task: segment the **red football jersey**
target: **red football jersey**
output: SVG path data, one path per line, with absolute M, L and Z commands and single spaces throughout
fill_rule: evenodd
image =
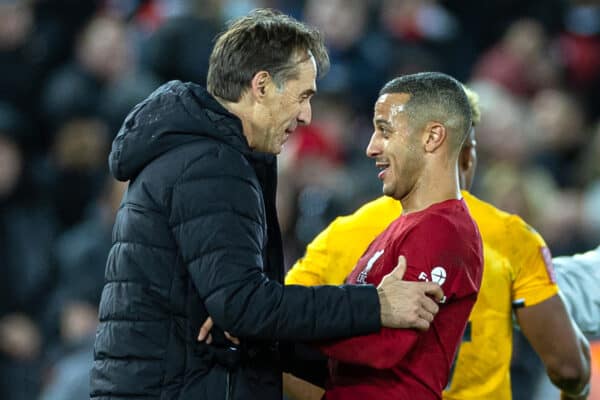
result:
M 346 399 L 441 399 L 443 389 L 447 383 L 452 363 L 480 287 L 483 268 L 483 252 L 479 232 L 463 200 L 452 199 L 431 206 L 424 210 L 404 215 L 395 220 L 370 245 L 348 278 L 347 283 L 378 285 L 383 277 L 397 265 L 398 256 L 405 255 L 408 264 L 404 279 L 414 281 L 433 281 L 441 285 L 445 295 L 443 302 L 429 330 L 423 332 L 412 329 L 394 329 L 382 328 L 379 333 L 323 343 L 319 347 L 329 357 L 330 377 L 324 398 L 329 400 Z

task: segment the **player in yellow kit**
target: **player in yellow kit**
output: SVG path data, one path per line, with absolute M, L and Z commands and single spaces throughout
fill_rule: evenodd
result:
M 473 218 L 478 224 L 484 244 L 484 270 L 482 286 L 461 345 L 452 375 L 443 398 L 447 400 L 502 400 L 511 399 L 509 368 L 512 350 L 512 313 L 514 308 L 522 330 L 544 362 L 551 380 L 562 390 L 564 399 L 586 398 L 566 394 L 581 394 L 589 378 L 589 368 L 583 356 L 588 351 L 585 340 L 578 337 L 562 302 L 557 294 L 558 290 L 553 277 L 551 255 L 542 238 L 518 216 L 508 214 L 464 191 L 464 198 Z M 305 256 L 294 265 L 286 277 L 285 283 L 305 285 L 342 284 L 370 242 L 401 214 L 400 202 L 388 197 L 380 197 L 362 207 L 352 215 L 337 218 L 309 244 Z M 473 129 L 461 154 L 461 188 L 469 188 L 472 180 L 476 158 L 474 130 Z M 467 89 L 475 116 L 474 121 L 478 122 L 480 113 L 474 93 Z

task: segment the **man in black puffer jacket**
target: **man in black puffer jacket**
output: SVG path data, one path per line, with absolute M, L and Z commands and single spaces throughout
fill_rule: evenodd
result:
M 327 68 L 328 57 L 318 32 L 288 17 L 266 10 L 258 10 L 236 21 L 219 38 L 211 56 L 207 90 L 192 83 L 170 82 L 159 88 L 129 114 L 115 140 L 110 157 L 110 170 L 117 179 L 130 182 L 113 230 L 113 244 L 108 259 L 91 375 L 91 398 L 96 399 L 281 399 L 282 359 L 278 340 L 308 341 L 377 332 L 381 326 L 427 328 L 438 308 L 427 295 L 442 297 L 441 288 L 431 283 L 402 282 L 400 273 L 391 275 L 377 288 L 372 286 L 318 287 L 283 286 L 282 246 L 275 208 L 276 158 L 286 137 L 299 125 L 310 123 L 310 98 L 315 91 L 316 67 Z M 197 340 L 200 325 L 210 316 L 214 322 L 211 345 Z M 234 346 L 224 338 L 225 330 L 240 338 L 241 344 Z

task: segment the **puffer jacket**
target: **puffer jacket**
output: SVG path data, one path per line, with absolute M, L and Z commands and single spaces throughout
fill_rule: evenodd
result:
M 112 247 L 108 257 L 91 373 L 91 398 L 96 399 L 185 399 L 196 400 L 243 399 L 281 399 L 282 359 L 279 340 L 307 341 L 370 333 L 380 329 L 379 304 L 375 288 L 353 286 L 308 288 L 297 286 L 283 287 L 282 245 L 275 209 L 276 157 L 251 151 L 243 134 L 240 120 L 228 112 L 199 85 L 174 81 L 160 87 L 130 113 L 114 141 L 109 161 L 112 174 L 119 180 L 130 181 L 114 226 Z M 216 324 L 213 330 L 214 343 L 207 345 L 196 340 L 200 326 L 210 314 Z M 243 339 L 240 346 L 234 346 L 224 339 L 223 330 Z

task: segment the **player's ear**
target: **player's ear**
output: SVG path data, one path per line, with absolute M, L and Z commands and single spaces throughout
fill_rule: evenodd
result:
M 424 147 L 426 152 L 433 153 L 443 144 L 447 137 L 447 132 L 446 128 L 443 124 L 436 122 L 428 122 L 425 127 L 424 136 Z

